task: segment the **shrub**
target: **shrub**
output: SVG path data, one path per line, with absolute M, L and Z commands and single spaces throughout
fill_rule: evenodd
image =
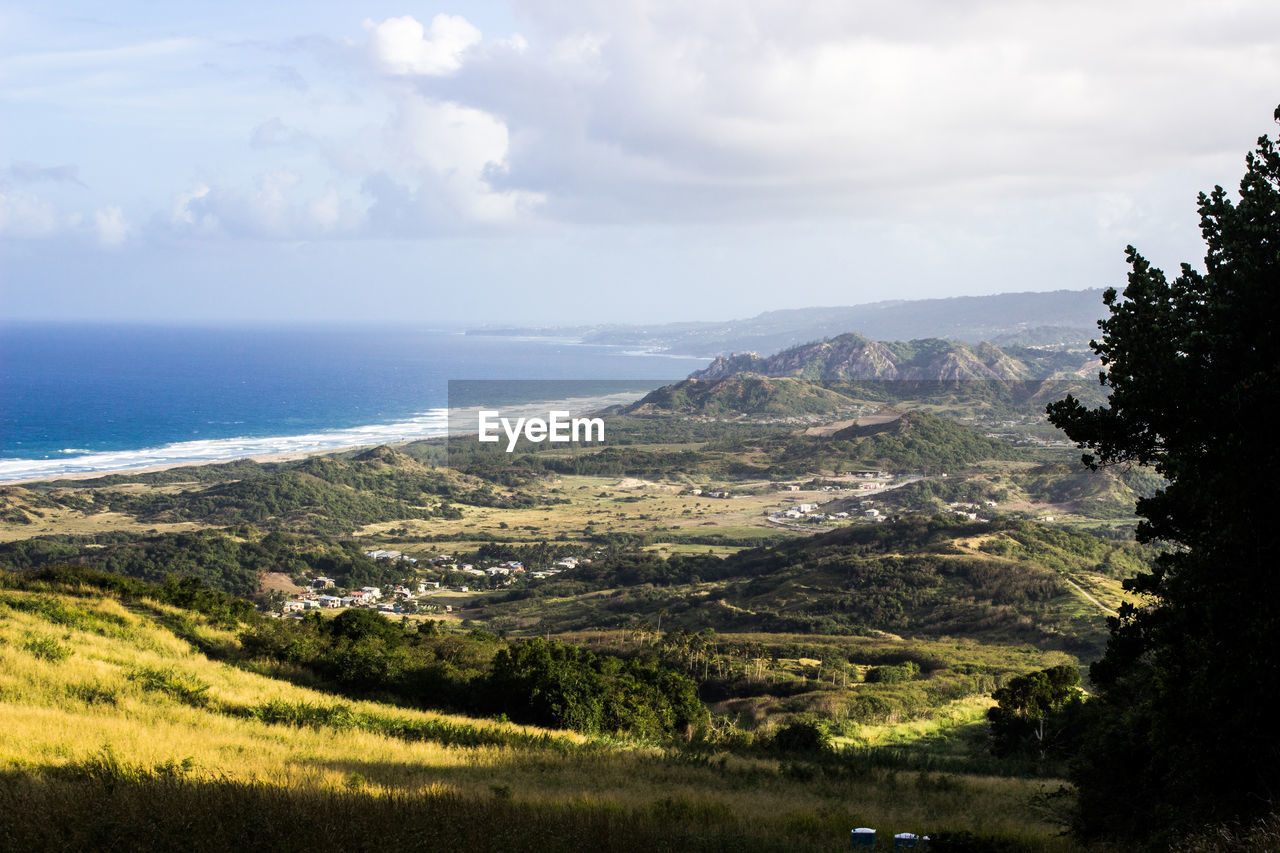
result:
M 57 663 L 73 655 L 73 649 L 51 637 L 30 637 L 21 647 L 39 659 Z
M 865 680 L 869 683 L 883 683 L 888 684 L 899 683 L 913 680 L 920 674 L 920 666 L 913 661 L 907 661 L 900 665 L 888 665 L 871 667 L 866 674 Z
M 802 753 L 817 753 L 830 751 L 832 747 L 832 738 L 825 728 L 813 721 L 795 721 L 779 729 L 773 737 L 773 747 L 781 752 Z
M 193 707 L 204 707 L 208 705 L 209 700 L 207 695 L 210 685 L 192 674 L 182 672 L 172 667 L 163 669 L 151 667 L 139 667 L 128 672 L 128 678 L 136 682 L 145 690 L 162 693 Z

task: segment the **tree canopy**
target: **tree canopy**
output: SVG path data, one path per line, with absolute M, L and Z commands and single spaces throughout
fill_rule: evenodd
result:
M 992 694 L 998 705 L 987 710 L 987 717 L 991 724 L 992 751 L 999 755 L 1010 755 L 1022 752 L 1032 752 L 1042 760 L 1051 752 L 1059 752 L 1075 742 L 1068 731 L 1073 715 L 1061 713 L 1065 706 L 1078 702 L 1080 675 L 1075 666 L 1064 664 L 1014 678 Z
M 1153 496 L 1138 500 L 1139 539 L 1167 546 L 1150 571 L 1127 583 L 1145 597 L 1145 607 L 1126 606 L 1113 624 L 1108 650 L 1091 671 L 1099 696 L 1087 751 L 1077 765 L 1080 829 L 1087 834 L 1157 840 L 1213 823 L 1250 818 L 1277 810 L 1272 798 L 1280 788 L 1280 735 L 1274 722 L 1280 703 L 1280 576 L 1277 572 L 1273 498 L 1280 474 L 1276 450 L 1276 414 L 1280 409 L 1280 157 L 1274 141 L 1264 136 L 1248 156 L 1237 199 L 1221 187 L 1198 197 L 1201 229 L 1206 248 L 1203 273 L 1186 264 L 1172 281 L 1130 246 L 1128 283 L 1122 295 L 1111 289 L 1103 295 L 1111 316 L 1100 322 L 1101 338 L 1091 344 L 1103 363 L 1099 379 L 1110 390 L 1106 406 L 1089 409 L 1070 396 L 1048 407 L 1049 419 L 1085 450 L 1088 467 L 1132 463 L 1151 466 L 1169 482 Z

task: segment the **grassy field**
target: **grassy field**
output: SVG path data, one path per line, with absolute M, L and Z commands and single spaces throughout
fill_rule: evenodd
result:
M 923 480 L 914 503 L 940 513 L 959 495 L 1000 496 L 991 514 L 1054 515 L 1053 524 L 996 526 L 935 542 L 895 541 L 881 549 L 853 542 L 807 552 L 832 526 L 792 530 L 767 523 L 766 514 L 796 504 L 841 500 L 853 511 L 865 495 L 761 481 L 724 483 L 567 475 L 492 487 L 498 507 L 453 500 L 460 517 L 416 517 L 314 531 L 285 557 L 325 540 L 331 548 L 399 550 L 422 559 L 445 553 L 472 555 L 485 544 L 563 543 L 599 571 L 517 582 L 512 590 L 461 593 L 447 588 L 425 598 L 446 633 L 482 628 L 515 636 L 551 635 L 603 653 L 659 660 L 696 678 L 722 737 L 697 747 L 601 739 L 341 697 L 281 665 L 231 666 L 197 650 L 239 649 L 237 635 L 165 605 L 80 590 L 0 593 L 0 849 L 207 849 L 246 848 L 540 850 L 796 850 L 846 849 L 851 826 L 875 826 L 883 832 L 975 833 L 979 849 L 1075 850 L 1061 835 L 1062 782 L 987 755 L 984 716 L 993 689 L 1015 675 L 1062 663 L 1078 665 L 1102 635 L 1102 618 L 1132 599 L 1119 586 L 1135 555 L 1119 537 L 1078 537 L 1072 530 L 1132 525 L 1111 511 L 1124 489 L 1077 477 L 1064 487 L 1035 462 L 991 461 Z M 115 493 L 144 496 L 211 488 L 205 481 L 60 485 L 72 499 L 60 503 L 39 490 L 0 489 L 0 544 L 47 534 L 172 533 L 209 526 L 200 521 L 144 523 L 122 512 L 92 511 Z M 609 575 L 615 557 L 732 556 L 759 545 L 791 555 L 743 574 Z M 778 729 L 796 723 L 819 723 L 833 738 L 834 754 L 780 754 L 767 745 Z M 435 471 L 388 454 L 359 469 L 387 484 L 433 482 Z M 911 617 L 841 623 L 838 617 L 898 596 Z M 711 634 L 711 652 L 682 659 L 659 629 Z M 248 573 L 283 589 L 312 574 L 273 559 Z M 905 683 L 871 683 L 871 669 L 918 661 L 921 671 Z M 260 541 L 276 519 L 217 532 L 231 543 Z M 1018 591 L 1042 575 L 1061 585 L 1023 602 Z M 871 496 L 887 514 L 910 513 L 888 494 Z M 944 582 L 961 591 L 939 603 L 922 597 Z M 690 494 L 692 487 L 733 493 L 729 499 Z M 916 592 L 895 580 L 918 570 Z M 649 561 L 665 568 L 695 561 Z M 398 511 L 423 509 L 415 498 Z
M 765 513 L 786 503 L 831 499 L 831 494 L 819 491 L 787 492 L 770 483 L 735 484 L 735 498 L 724 500 L 680 493 L 689 487 L 630 478 L 565 476 L 544 483 L 545 493 L 569 502 L 536 508 L 464 507 L 461 520 L 430 519 L 388 522 L 364 526 L 356 534 L 363 537 L 384 537 L 390 544 L 398 541 L 388 531 L 407 528 L 409 538 L 426 535 L 463 541 L 480 532 L 516 539 L 524 535 L 532 539 L 580 538 L 589 524 L 601 533 L 625 532 L 646 533 L 656 530 L 677 531 L 703 527 L 757 531 L 759 536 L 777 533 L 763 522 Z
M 1 591 L 0 597 L 0 839 L 10 848 L 216 849 L 306 844 L 321 849 L 401 848 L 454 844 L 473 850 L 550 849 L 845 849 L 852 826 L 875 826 L 885 832 L 965 830 L 1031 850 L 1072 850 L 1037 803 L 1057 782 L 898 770 L 833 761 L 815 763 L 717 751 L 688 752 L 637 743 L 588 740 L 573 734 L 347 700 L 209 659 L 161 624 L 185 614 L 205 641 L 233 645 L 235 636 L 167 606 L 145 601 L 125 605 L 107 594 Z

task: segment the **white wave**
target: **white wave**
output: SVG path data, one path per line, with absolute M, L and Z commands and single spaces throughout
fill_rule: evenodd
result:
M 434 409 L 394 423 L 377 424 L 298 435 L 265 437 L 242 437 L 181 442 L 154 448 L 86 453 L 71 458 L 49 459 L 0 459 L 0 483 L 39 479 L 49 479 L 67 475 L 222 461 L 284 453 L 309 453 L 348 447 L 374 445 L 444 435 L 448 424 L 447 409 Z

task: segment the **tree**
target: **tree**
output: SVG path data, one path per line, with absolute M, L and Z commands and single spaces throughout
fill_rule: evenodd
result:
M 1138 539 L 1166 546 L 1149 571 L 1127 584 L 1148 602 L 1140 608 L 1126 606 L 1112 623 L 1108 650 L 1090 670 L 1099 695 L 1091 705 L 1095 722 L 1073 775 L 1080 791 L 1078 821 L 1082 833 L 1145 839 L 1167 837 L 1207 824 L 1254 817 L 1276 809 L 1273 799 L 1280 790 L 1280 736 L 1274 723 L 1280 704 L 1280 576 L 1277 572 L 1273 500 L 1280 477 L 1276 448 L 1280 387 L 1280 158 L 1274 141 L 1263 136 L 1247 159 L 1237 201 L 1220 187 L 1199 196 L 1201 231 L 1207 247 L 1204 274 L 1185 264 L 1172 282 L 1130 246 L 1128 283 L 1121 297 L 1112 288 L 1103 295 L 1111 315 L 1099 323 L 1103 336 L 1091 344 L 1103 363 L 1099 379 L 1110 391 L 1106 406 L 1088 410 L 1071 396 L 1048 406 L 1049 419 L 1082 448 L 1087 467 L 1131 463 L 1151 466 L 1168 481 L 1162 491 L 1138 502 Z
M 1042 761 L 1052 752 L 1060 752 L 1074 740 L 1068 730 L 1076 715 L 1062 711 L 1078 702 L 1080 675 L 1073 665 L 1060 665 L 1014 678 L 991 695 L 999 703 L 988 711 L 992 751 L 998 755 L 1010 755 L 1031 750 Z

